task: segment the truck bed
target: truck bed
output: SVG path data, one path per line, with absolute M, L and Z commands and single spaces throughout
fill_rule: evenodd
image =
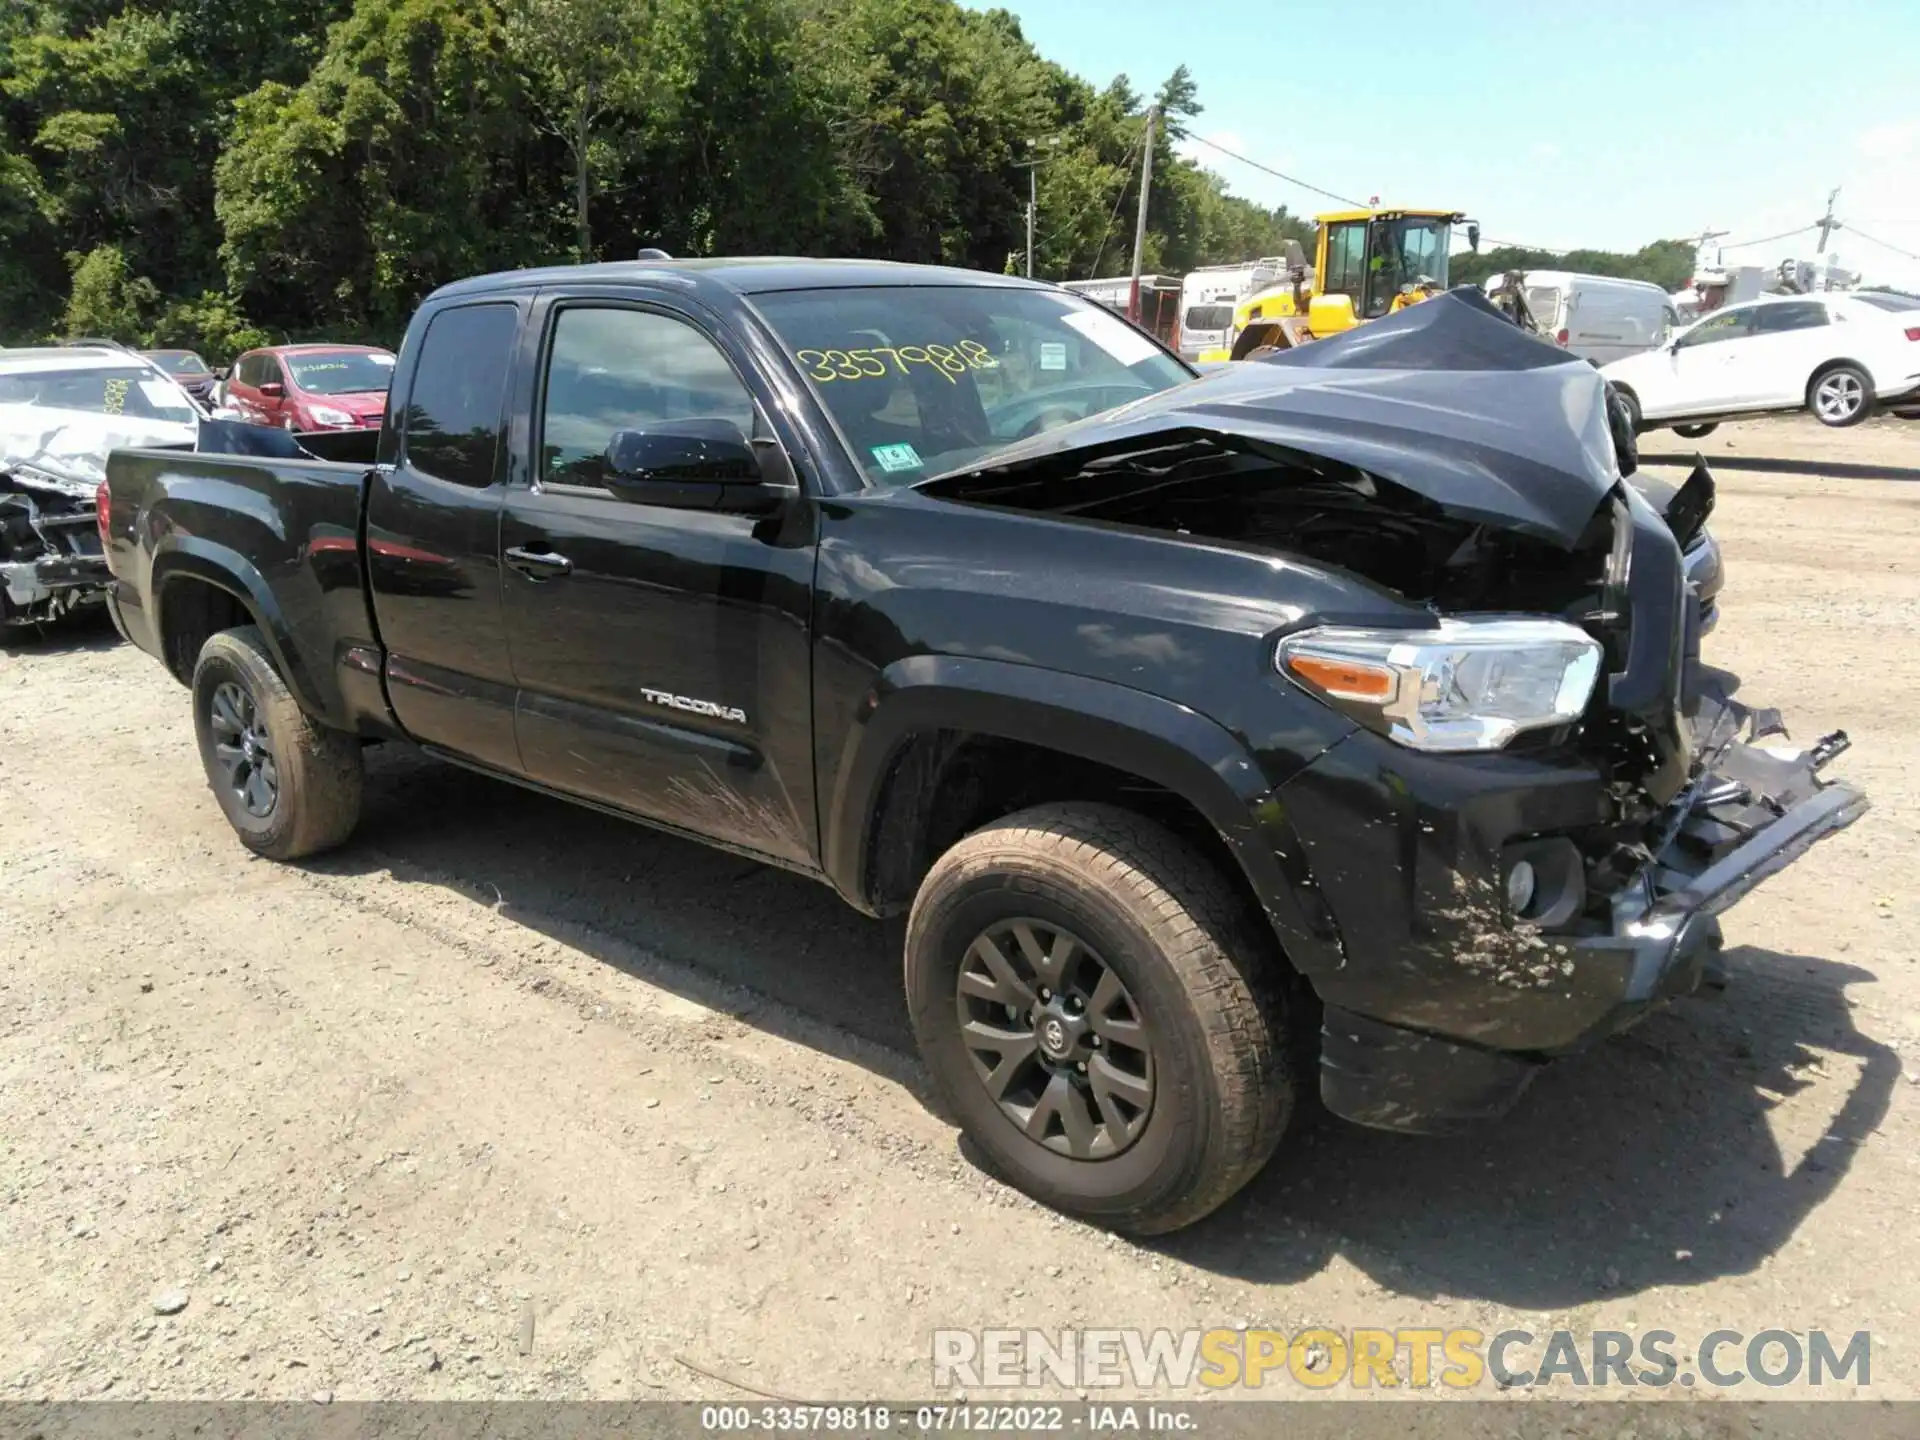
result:
M 379 649 L 364 582 L 362 519 L 371 467 L 362 463 L 298 457 L 123 449 L 108 458 L 109 534 L 118 559 L 108 604 L 129 640 L 158 657 L 184 682 L 196 659 L 169 642 L 172 607 L 238 602 L 260 627 L 289 685 L 315 717 L 344 729 L 379 732 L 388 724 L 379 686 Z M 294 448 L 291 438 L 268 431 L 272 448 Z M 233 596 L 233 576 L 239 576 L 248 593 Z

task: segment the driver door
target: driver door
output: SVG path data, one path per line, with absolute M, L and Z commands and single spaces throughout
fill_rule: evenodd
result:
M 817 857 L 811 714 L 811 647 L 814 511 L 805 499 L 770 518 L 654 506 L 617 497 L 606 487 L 605 450 L 614 433 L 693 418 L 729 420 L 747 436 L 782 442 L 765 417 L 778 409 L 750 381 L 752 365 L 710 319 L 662 303 L 635 302 L 626 290 L 620 296 L 543 301 L 537 317 L 539 383 L 532 400 L 531 469 L 509 486 L 500 528 L 504 612 L 517 691 L 515 727 L 524 774 L 547 786 L 766 856 L 812 867 Z
M 1668 382 L 1657 397 L 1642 397 L 1643 412 L 1648 418 L 1705 413 L 1738 403 L 1740 347 L 1751 334 L 1752 308 L 1738 307 L 1712 314 L 1683 335 L 1668 354 Z

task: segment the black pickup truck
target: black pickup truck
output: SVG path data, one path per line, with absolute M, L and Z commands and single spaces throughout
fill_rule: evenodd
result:
M 1698 655 L 1699 607 L 1682 564 L 1713 503 L 1704 466 L 1657 510 L 1618 475 L 1598 374 L 1458 293 L 1283 357 L 1200 377 L 1123 320 L 1054 287 L 972 273 L 856 262 L 747 260 L 625 264 L 512 273 L 450 284 L 425 301 L 404 341 L 376 454 L 319 461 L 285 437 L 205 425 L 197 452 L 115 451 L 102 511 L 117 623 L 187 686 L 211 789 L 247 847 L 289 861 L 347 840 L 361 806 L 362 746 L 387 740 L 816 877 L 873 916 L 905 914 L 908 1008 L 935 1088 L 991 1166 L 1044 1201 L 1116 1228 L 1164 1232 L 1211 1212 L 1265 1163 L 1309 1086 L 1333 1112 L 1376 1127 L 1429 1133 L 1502 1112 L 1544 1064 L 1691 990 L 1717 965 L 1717 912 L 1866 807 L 1860 792 L 1816 774 L 1845 738 L 1788 751 L 1776 715 L 1743 707 Z

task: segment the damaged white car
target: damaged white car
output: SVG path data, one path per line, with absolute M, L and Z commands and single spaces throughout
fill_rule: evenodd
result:
M 100 599 L 109 580 L 96 525 L 96 492 L 104 480 L 106 455 L 115 447 L 192 448 L 202 415 L 185 391 L 161 369 L 130 352 L 103 347 L 0 350 L 0 624 L 46 623 Z

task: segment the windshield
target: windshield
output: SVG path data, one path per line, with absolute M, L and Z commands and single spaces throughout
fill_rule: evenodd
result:
M 1185 382 L 1191 372 L 1125 321 L 1072 295 L 1044 290 L 982 285 L 945 287 L 890 287 L 778 292 L 754 300 L 835 421 L 868 481 L 882 485 L 909 484 L 964 465 L 996 449 Z
M 177 376 L 190 376 L 195 377 L 207 375 L 210 371 L 202 359 L 193 352 L 156 352 L 147 356 L 168 373 Z
M 130 366 L 38 371 L 0 376 L 0 403 L 90 412 L 110 416 L 194 423 L 198 416 L 184 393 L 172 382 L 146 366 Z
M 337 352 L 284 355 L 283 360 L 298 388 L 312 394 L 335 395 L 387 391 L 393 375 L 394 357 L 389 353 Z
M 1215 304 L 1194 306 L 1187 310 L 1183 323 L 1184 330 L 1199 332 L 1221 331 L 1231 327 L 1234 308 L 1230 305 Z
M 1403 287 L 1425 282 L 1443 290 L 1448 284 L 1450 221 L 1437 217 L 1412 217 L 1378 222 L 1371 227 L 1369 265 L 1371 274 L 1367 292 L 1367 316 L 1374 317 L 1385 314 L 1393 299 Z

